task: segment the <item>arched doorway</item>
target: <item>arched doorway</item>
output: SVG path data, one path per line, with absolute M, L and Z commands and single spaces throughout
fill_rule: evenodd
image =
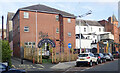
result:
M 92 48 L 92 53 L 97 53 L 97 48 L 93 47 L 95 48 Z
M 38 44 L 38 48 L 40 48 L 39 53 L 40 58 L 41 56 L 40 61 L 42 58 L 42 63 L 52 62 L 51 61 L 53 62 L 53 48 L 55 48 L 55 42 L 53 40 L 46 38 L 42 39 Z M 38 56 L 38 58 L 39 58 L 39 57 Z

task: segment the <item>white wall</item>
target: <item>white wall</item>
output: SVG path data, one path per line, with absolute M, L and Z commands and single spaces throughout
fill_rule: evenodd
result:
M 86 48 L 91 49 L 91 46 L 92 40 L 85 39 L 81 39 L 81 48 Z M 80 48 L 80 39 L 76 39 L 76 47 L 77 49 Z
M 99 34 L 103 32 L 104 32 L 104 27 L 102 26 L 80 26 L 79 28 L 78 24 L 75 28 L 76 32 L 76 34 L 79 34 L 81 30 L 81 32 L 82 34 L 95 33 Z M 84 28 L 86 28 L 86 32 L 84 32 Z M 99 27 L 101 30 L 102 31 L 99 31 Z

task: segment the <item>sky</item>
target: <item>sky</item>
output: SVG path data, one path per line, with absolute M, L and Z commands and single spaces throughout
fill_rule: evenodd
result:
M 106 19 L 114 14 L 118 20 L 118 1 L 120 0 L 103 0 L 105 1 L 101 0 L 29 0 L 31 1 L 25 0 L 3 0 L 1 1 L 0 2 L 0 30 L 2 27 L 2 20 L 1 18 L 3 14 L 4 18 L 4 28 L 6 28 L 7 14 L 9 12 L 17 13 L 15 12 L 20 8 L 29 6 L 39 4 L 41 4 L 52 7 L 53 8 L 55 8 L 63 11 L 68 12 L 75 15 L 76 16 L 82 15 L 86 13 L 90 10 L 92 11 L 92 14 L 86 16 L 81 18 L 81 19 L 90 20 L 97 20 L 95 21 L 104 20 L 102 19 L 108 20 Z

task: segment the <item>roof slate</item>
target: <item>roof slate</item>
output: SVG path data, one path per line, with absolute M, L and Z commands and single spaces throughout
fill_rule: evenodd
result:
M 76 23 L 78 26 L 79 24 L 78 25 L 79 21 L 81 21 L 81 26 L 89 26 L 87 25 L 92 26 L 103 26 L 97 21 L 86 20 L 77 20 Z
M 38 4 L 36 5 L 29 6 L 27 7 L 21 8 L 18 10 L 26 10 L 24 9 L 29 10 L 36 10 L 44 12 L 53 13 L 57 13 L 67 17 L 76 17 L 74 15 L 67 12 L 63 11 L 50 7 L 44 5 Z

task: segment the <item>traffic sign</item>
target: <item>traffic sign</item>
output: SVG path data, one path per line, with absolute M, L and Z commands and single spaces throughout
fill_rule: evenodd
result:
M 71 48 L 72 46 L 70 42 L 68 45 L 68 48 Z

